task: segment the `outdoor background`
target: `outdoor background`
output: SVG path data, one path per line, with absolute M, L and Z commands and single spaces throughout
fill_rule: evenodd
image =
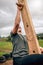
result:
M 2 56 L 2 55 L 7 53 L 8 55 L 12 50 L 12 45 L 10 37 L 10 33 L 13 27 L 16 15 L 17 11 L 17 7 L 16 4 L 17 0 L 0 0 L 0 56 Z M 30 11 L 33 23 L 37 37 L 38 41 L 39 41 L 39 44 L 42 48 L 43 46 L 43 0 L 27 0 L 28 2 L 28 4 Z M 22 28 L 22 35 L 25 35 L 24 27 L 22 21 L 22 17 L 21 19 L 21 23 L 20 24 Z

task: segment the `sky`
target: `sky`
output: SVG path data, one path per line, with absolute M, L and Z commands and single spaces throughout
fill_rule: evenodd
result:
M 14 23 L 17 11 L 17 7 L 16 4 L 17 0 L 0 0 L 0 36 L 4 37 L 2 36 L 8 36 L 10 33 L 14 25 Z M 33 24 L 35 28 L 35 32 L 38 33 L 43 33 L 43 0 L 27 0 L 28 5 L 30 10 L 30 12 L 32 19 Z M 22 34 L 25 34 L 24 27 L 22 21 L 22 19 L 20 24 L 22 28 Z

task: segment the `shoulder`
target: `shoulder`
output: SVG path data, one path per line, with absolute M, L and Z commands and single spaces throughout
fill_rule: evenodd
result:
M 17 40 L 18 36 L 17 32 L 16 34 L 15 34 L 11 32 L 10 35 L 12 43 L 13 42 Z
M 10 33 L 11 37 L 17 36 L 18 34 L 17 33 L 15 34 L 12 32 Z

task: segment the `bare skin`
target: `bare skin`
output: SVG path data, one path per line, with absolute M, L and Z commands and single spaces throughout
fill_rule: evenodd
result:
M 43 47 L 40 47 L 41 53 L 43 53 Z
M 12 33 L 15 34 L 18 32 L 19 34 L 18 28 L 19 28 L 20 20 L 20 15 L 21 11 L 23 8 L 24 4 L 22 3 L 16 3 L 17 7 L 17 14 L 15 20 L 15 24 L 13 28 Z M 41 47 L 40 48 L 42 54 L 43 52 L 43 48 Z M 20 30 L 21 29 L 19 29 L 19 30 Z
M 20 14 L 23 7 L 23 3 L 18 4 L 20 3 L 16 3 L 17 5 L 17 14 L 15 20 L 15 24 L 13 28 L 12 33 L 15 33 L 13 34 L 17 33 L 18 27 L 19 29 L 20 19 Z

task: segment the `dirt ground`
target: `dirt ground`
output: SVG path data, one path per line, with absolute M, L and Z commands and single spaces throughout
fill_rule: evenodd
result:
M 12 60 L 9 60 L 4 63 L 1 63 L 0 65 L 13 65 L 12 61 L 13 62 Z
M 0 63 L 0 65 L 13 65 L 13 60 L 9 60 L 3 63 Z M 1 50 L 0 48 L 0 52 L 8 52 L 8 53 L 12 51 L 10 50 Z

